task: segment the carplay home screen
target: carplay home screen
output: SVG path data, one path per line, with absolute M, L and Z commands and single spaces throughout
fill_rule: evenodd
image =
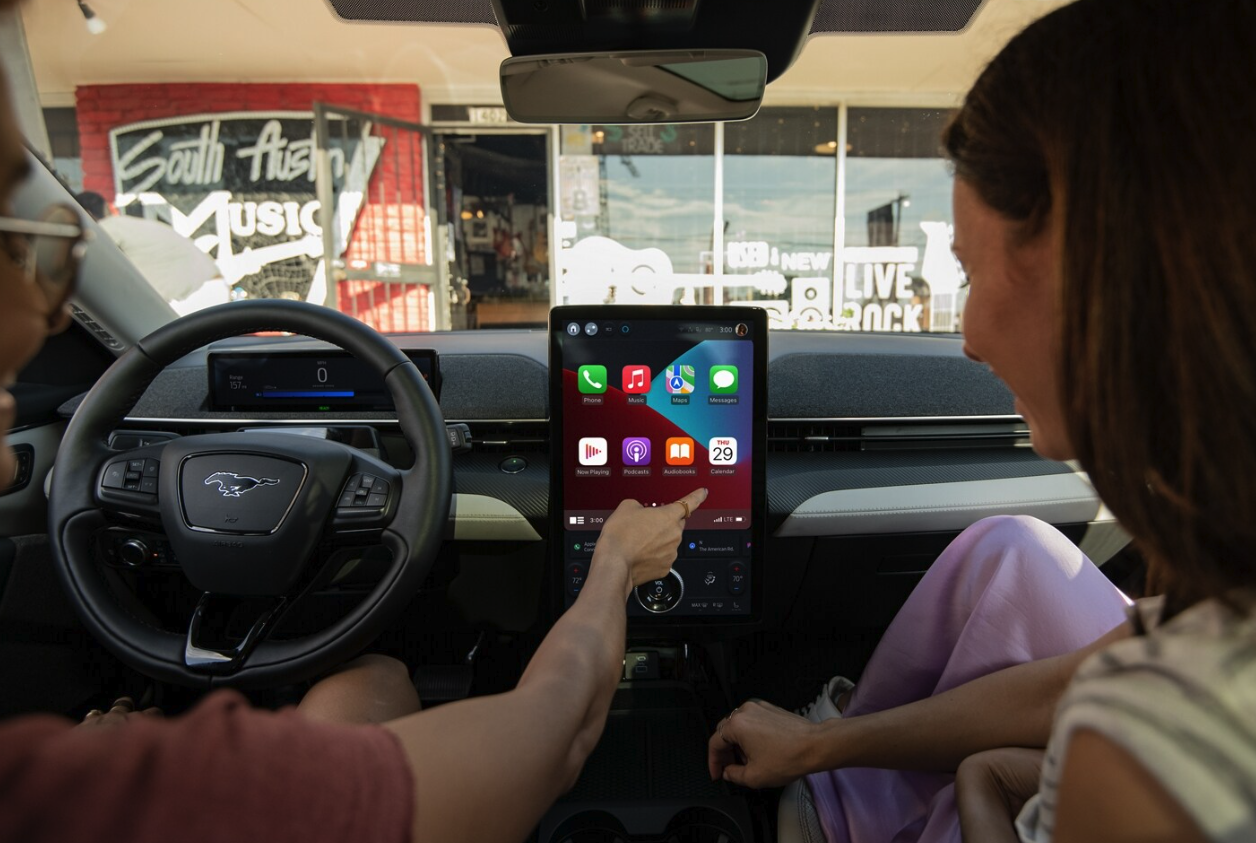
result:
M 562 365 L 563 524 L 570 558 L 579 558 L 590 547 L 602 525 L 622 500 L 632 498 L 647 506 L 667 504 L 704 485 L 710 496 L 687 522 L 676 571 L 692 567 L 700 580 L 715 578 L 710 591 L 730 598 L 725 581 L 737 560 L 749 561 L 752 511 L 752 443 L 754 428 L 754 325 L 733 321 L 630 320 L 569 322 L 556 325 Z M 737 608 L 719 603 L 718 614 L 746 611 L 748 596 L 735 589 Z M 686 596 L 708 591 L 686 577 Z

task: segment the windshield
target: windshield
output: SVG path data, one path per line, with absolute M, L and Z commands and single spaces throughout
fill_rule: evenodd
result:
M 30 53 L 27 74 L 9 72 L 18 100 L 41 114 L 47 135 L 30 140 L 177 315 L 229 300 L 282 297 L 338 308 L 385 332 L 541 327 L 551 306 L 566 304 L 754 304 L 768 309 L 773 328 L 925 334 L 958 331 L 964 306 L 963 278 L 951 254 L 951 175 L 939 152 L 939 133 L 982 64 L 1018 26 L 1059 3 L 990 0 L 964 32 L 929 35 L 824 35 L 811 37 L 793 68 L 771 84 L 759 114 L 739 124 L 525 126 L 509 121 L 497 90 L 497 67 L 509 54 L 498 29 L 482 25 L 391 25 L 341 21 L 322 0 L 240 0 L 208 7 L 190 0 L 29 1 L 4 30 Z M 27 61 L 6 46 L 6 64 Z

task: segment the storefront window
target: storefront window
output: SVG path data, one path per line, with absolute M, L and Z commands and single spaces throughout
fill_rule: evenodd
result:
M 753 120 L 725 125 L 724 192 L 725 287 L 724 302 L 752 302 L 769 310 L 773 327 L 833 328 L 833 260 L 838 109 L 830 108 L 763 108 Z
M 714 182 L 714 126 L 703 125 L 561 126 L 559 250 L 558 304 L 627 303 L 652 304 L 693 303 L 708 300 L 713 261 Z
M 841 282 L 836 289 L 836 312 L 840 327 L 856 331 L 947 332 L 958 330 L 962 306 L 959 269 L 952 256 L 951 174 L 940 152 L 940 134 L 951 114 L 948 110 L 896 108 L 851 108 L 848 112 L 845 211 L 844 265 Z

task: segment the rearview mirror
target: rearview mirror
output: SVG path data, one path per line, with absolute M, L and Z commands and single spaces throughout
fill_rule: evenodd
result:
M 500 69 L 503 102 L 512 119 L 525 123 L 627 124 L 635 123 L 671 123 L 744 120 L 753 116 L 758 110 L 766 85 L 767 61 L 762 53 L 749 50 L 671 50 L 541 55 L 506 59 Z

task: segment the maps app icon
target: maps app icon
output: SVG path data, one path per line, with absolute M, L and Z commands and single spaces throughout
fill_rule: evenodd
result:
M 666 383 L 667 393 L 688 394 L 693 392 L 695 376 L 693 366 L 677 364 L 669 367 Z

